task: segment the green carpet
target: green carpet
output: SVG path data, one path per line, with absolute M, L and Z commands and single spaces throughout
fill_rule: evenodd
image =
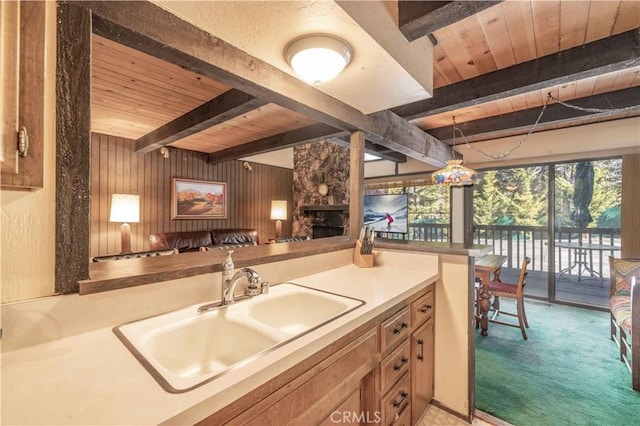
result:
M 489 336 L 476 335 L 476 408 L 517 426 L 536 425 L 609 425 L 613 426 L 640 425 L 640 393 L 631 389 L 630 375 L 625 365 L 619 361 L 617 347 L 609 337 L 608 313 L 539 302 L 525 302 L 530 327 L 527 331 L 528 340 L 523 340 L 519 329 L 489 323 Z M 516 307 L 505 300 L 502 305 L 510 310 Z

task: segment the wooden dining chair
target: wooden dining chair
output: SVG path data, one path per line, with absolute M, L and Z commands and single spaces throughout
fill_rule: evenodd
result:
M 522 264 L 517 285 L 495 280 L 490 282 L 489 289 L 494 298 L 493 304 L 489 310 L 494 312 L 489 321 L 494 323 L 520 328 L 523 338 L 527 340 L 526 328 L 529 328 L 524 305 L 524 287 L 526 283 L 527 268 L 531 258 L 526 257 Z M 516 300 L 517 313 L 507 312 L 500 309 L 500 297 L 505 298 L 511 298 Z M 501 321 L 496 319 L 500 314 L 517 317 L 518 324 L 511 322 Z

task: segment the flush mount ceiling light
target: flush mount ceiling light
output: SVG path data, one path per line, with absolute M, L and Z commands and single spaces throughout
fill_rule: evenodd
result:
M 285 49 L 285 57 L 288 62 L 296 73 L 304 80 L 317 86 L 336 77 L 348 64 L 352 56 L 352 51 L 349 45 L 345 42 L 333 36 L 325 35 L 308 35 L 293 40 Z

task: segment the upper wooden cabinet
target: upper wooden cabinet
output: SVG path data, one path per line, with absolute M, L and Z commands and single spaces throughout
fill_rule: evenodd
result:
M 18 120 L 18 107 L 19 43 L 20 28 L 19 24 L 20 2 L 1 2 L 0 7 L 0 69 L 3 87 L 0 108 L 2 115 L 0 134 L 2 138 L 2 147 L 0 161 L 2 173 L 17 173 L 18 169 L 16 143 Z
M 2 17 L 0 21 L 1 50 L 0 59 L 0 69 L 2 73 L 2 94 L 0 108 L 2 119 L 2 126 L 0 130 L 2 137 L 2 172 L 1 183 L 3 189 L 35 189 L 43 187 L 43 164 L 45 97 L 45 72 L 46 2 L 21 1 L 23 2 L 2 2 Z M 28 141 L 24 151 L 18 152 L 18 131 L 23 128 L 26 130 Z

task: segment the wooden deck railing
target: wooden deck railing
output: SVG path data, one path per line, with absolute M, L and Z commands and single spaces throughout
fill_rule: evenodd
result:
M 438 224 L 410 223 L 408 226 L 408 234 L 385 232 L 379 232 L 377 233 L 380 237 L 392 239 L 403 239 L 419 241 L 430 241 L 445 242 L 449 241 L 449 224 Z
M 544 226 L 514 226 L 492 225 L 475 225 L 473 239 L 474 243 L 493 246 L 493 254 L 500 254 L 509 257 L 504 267 L 519 268 L 525 257 L 531 257 L 530 270 L 549 271 L 548 258 L 549 242 L 548 229 Z M 555 242 L 577 242 L 582 241 L 583 244 L 599 244 L 620 247 L 620 228 L 591 228 L 581 229 L 573 227 L 561 227 L 555 229 Z M 386 234 L 387 238 L 406 238 L 411 240 L 430 241 L 449 241 L 449 224 L 434 224 L 412 223 L 409 227 L 409 231 L 406 237 L 402 234 Z M 589 253 L 589 264 L 603 277 L 608 276 L 608 255 L 615 255 L 616 249 L 593 251 Z M 556 248 L 555 271 L 560 271 L 575 263 L 573 250 L 562 248 Z

